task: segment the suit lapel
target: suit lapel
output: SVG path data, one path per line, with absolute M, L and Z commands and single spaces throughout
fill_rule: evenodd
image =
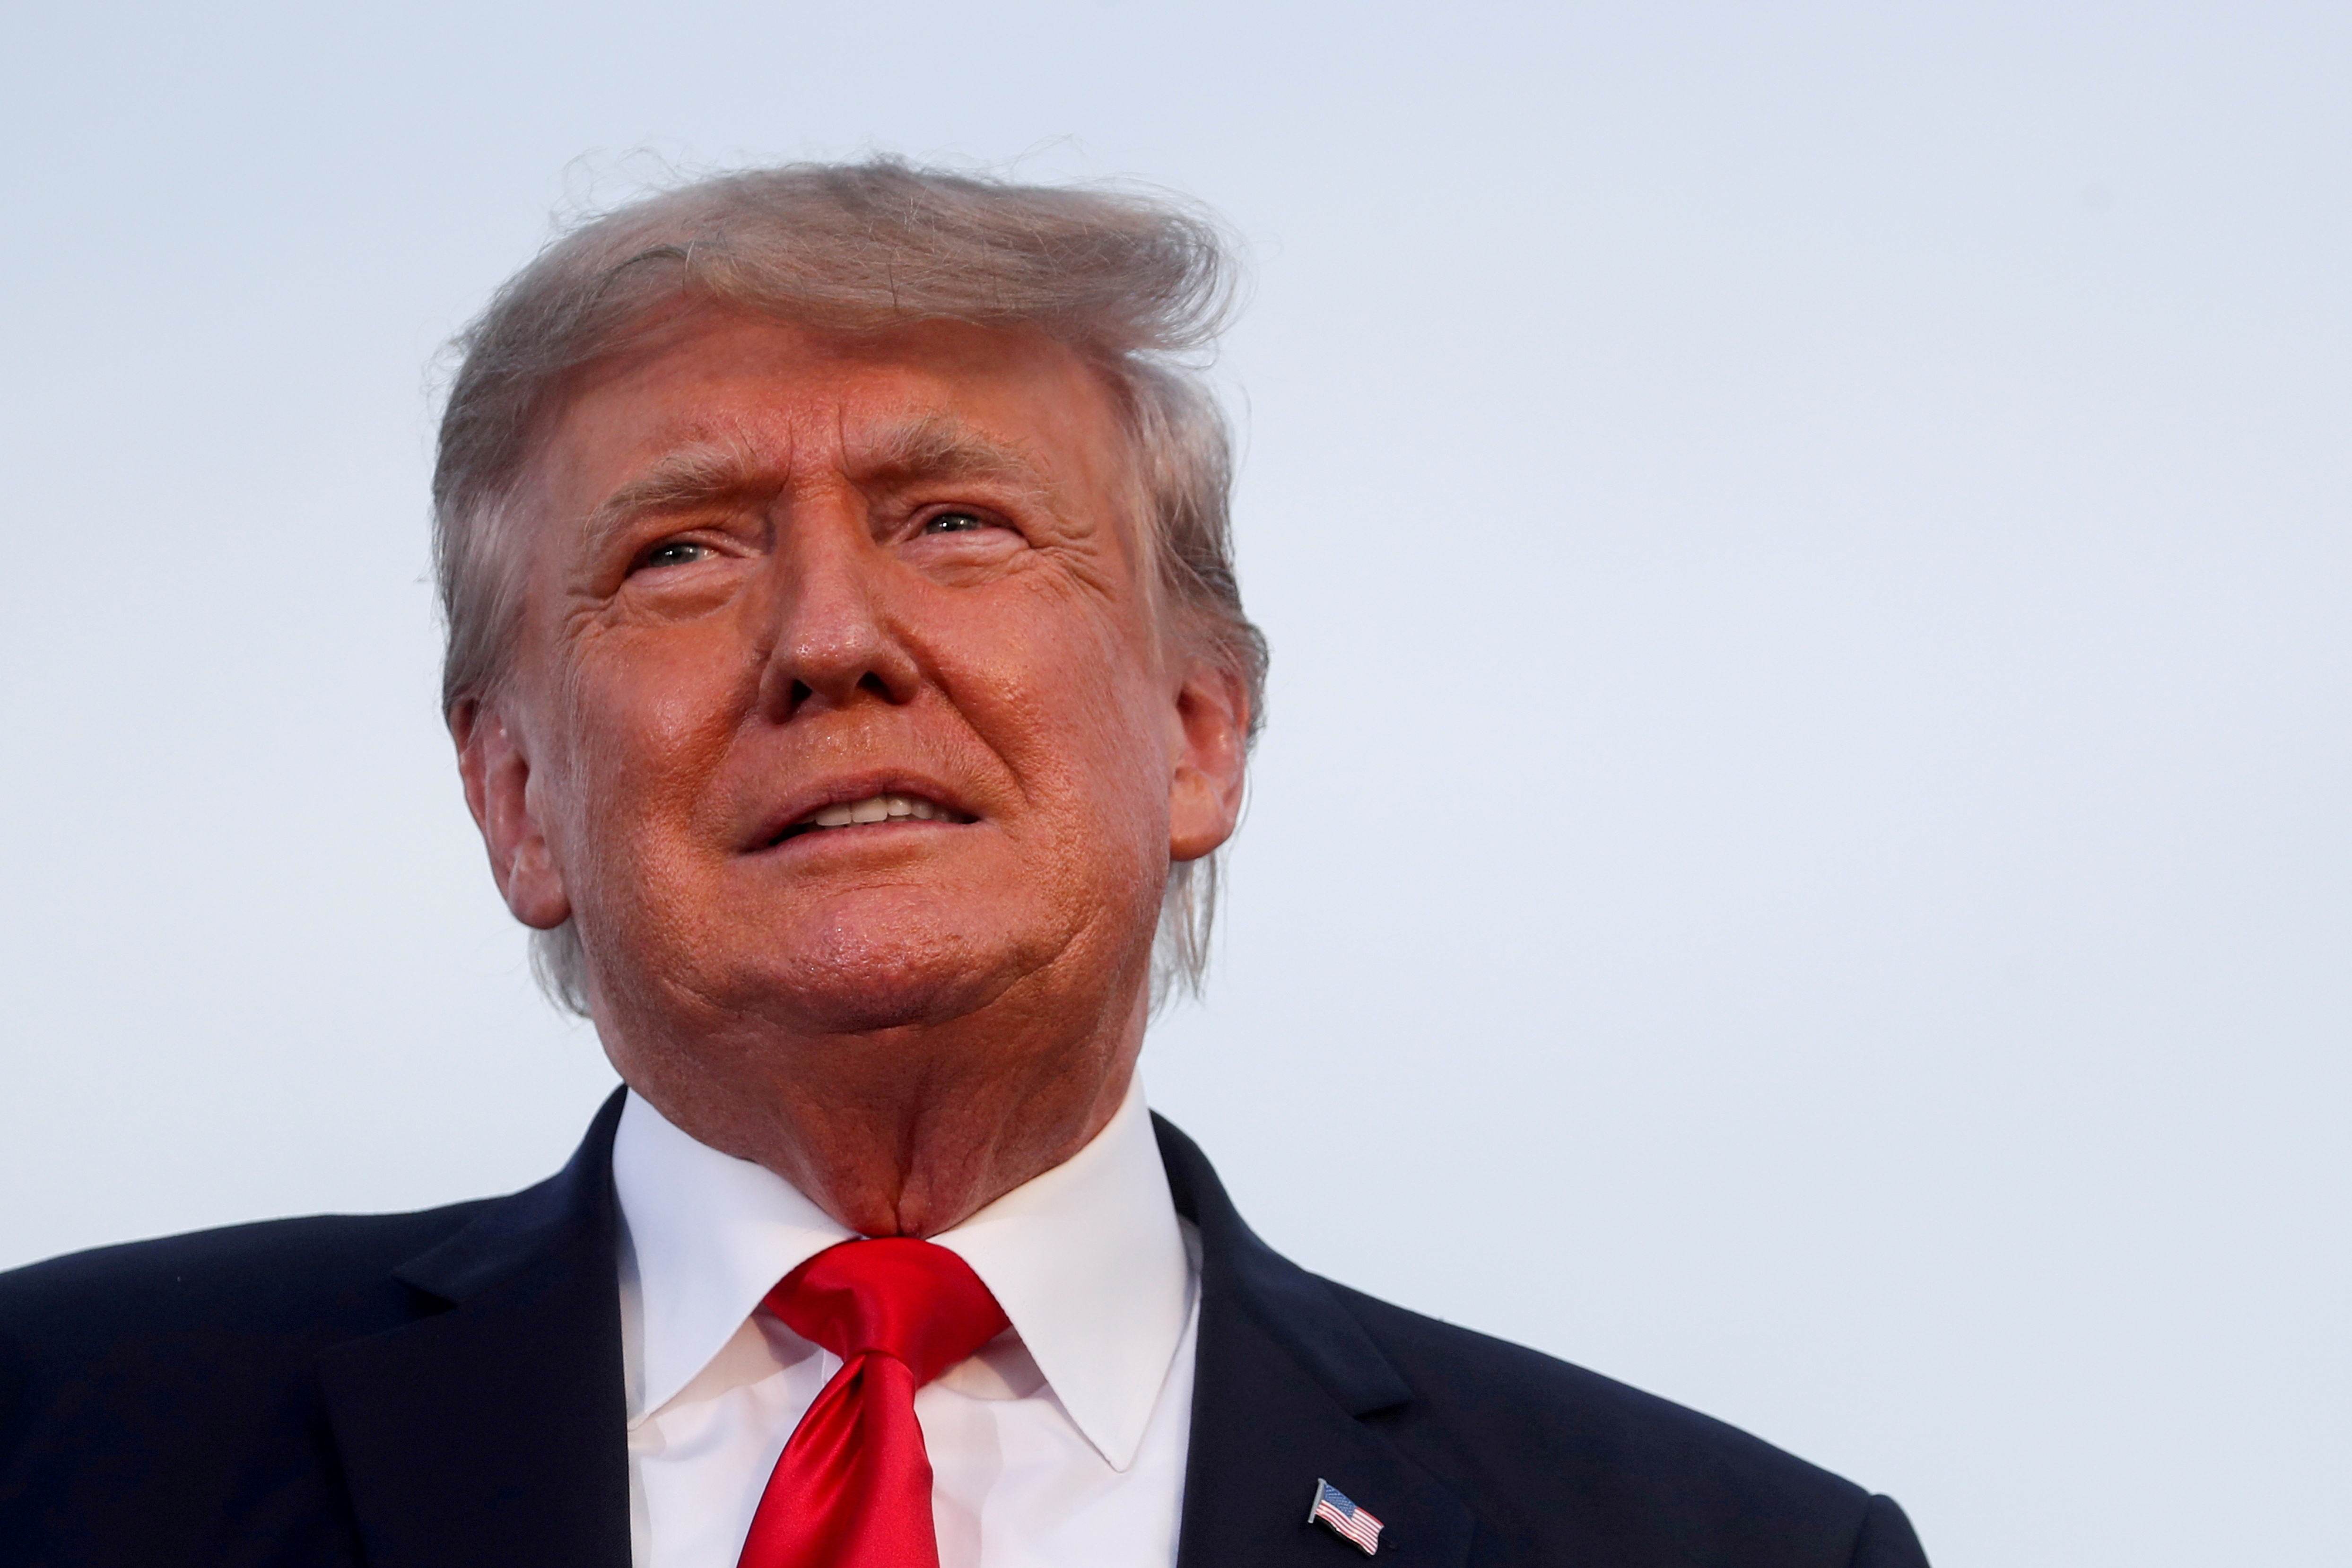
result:
M 622 1100 L 617 1092 L 599 1114 L 572 1163 L 551 1181 L 487 1206 L 458 1233 L 396 1271 L 421 1297 L 418 1321 L 327 1351 L 320 1363 L 330 1422 L 371 1568 L 630 1568 L 629 1498 L 616 1266 L 618 1225 L 609 1154 Z M 1182 1133 L 1154 1118 L 1177 1208 L 1200 1229 L 1203 1256 L 1194 1404 L 1180 1538 L 1179 1568 L 1346 1568 L 1359 1550 L 1306 1520 L 1318 1479 L 1327 1479 L 1382 1521 L 1379 1560 L 1403 1568 L 1461 1568 L 1475 1523 L 1459 1500 L 1381 1436 L 1378 1418 L 1412 1404 L 1411 1387 L 1326 1285 L 1267 1248 L 1240 1219 L 1203 1155 Z
M 327 1351 L 320 1369 L 331 1423 L 370 1564 L 387 1568 L 628 1568 L 631 1557 L 625 1427 L 616 1268 L 617 1222 L 609 1156 L 622 1098 L 617 1091 L 599 1114 L 572 1163 L 549 1182 L 488 1205 L 457 1234 L 395 1271 L 422 1298 L 419 1321 Z
M 1179 1568 L 1342 1568 L 1363 1558 L 1356 1547 L 1307 1521 L 1318 1479 L 1326 1479 L 1383 1522 L 1377 1559 L 1405 1568 L 1455 1568 L 1467 1558 L 1475 1519 L 1451 1492 L 1396 1450 L 1378 1431 L 1377 1416 L 1407 1406 L 1414 1397 L 1399 1373 L 1322 1281 L 1274 1253 L 1243 1224 L 1200 1150 L 1169 1123 L 1154 1118 L 1177 1208 L 1200 1229 L 1203 1257 L 1194 1402 L 1178 1560 Z

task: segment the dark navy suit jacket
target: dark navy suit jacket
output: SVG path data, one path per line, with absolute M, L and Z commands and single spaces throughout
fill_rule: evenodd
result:
M 630 1542 L 611 1148 L 617 1094 L 564 1172 L 514 1196 L 414 1214 L 275 1222 L 98 1250 L 0 1275 L 0 1565 L 146 1567 L 281 1564 L 425 1568 L 629 1568 Z M 1317 1479 L 1326 1479 L 1386 1523 L 1378 1556 L 1400 1568 L 1923 1568 L 1920 1548 L 1895 1504 L 1706 1418 L 1543 1355 L 1410 1313 L 1310 1275 L 1272 1252 L 1241 1222 L 1200 1150 L 1162 1121 L 1157 1130 L 1178 1208 L 1199 1226 L 1204 1257 L 1196 1390 L 1180 1545 L 1181 1568 L 1347 1568 L 1358 1549 L 1306 1520 Z

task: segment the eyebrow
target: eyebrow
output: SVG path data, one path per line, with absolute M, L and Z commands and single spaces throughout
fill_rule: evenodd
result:
M 1058 489 L 1026 450 L 947 416 L 930 414 L 893 424 L 851 447 L 848 455 L 855 483 L 907 483 L 929 480 L 984 479 L 1008 485 L 1048 505 L 1058 498 Z
M 1025 450 L 943 416 L 924 416 L 892 424 L 850 447 L 847 456 L 853 483 L 860 488 L 954 479 L 988 480 L 1009 486 L 1037 503 L 1052 506 L 1060 491 Z M 681 511 L 778 490 L 789 475 L 739 438 L 692 443 L 666 452 L 596 504 L 583 530 L 593 550 L 633 521 L 650 513 Z
M 743 497 L 774 487 L 783 477 L 740 441 L 699 442 L 668 450 L 607 496 L 593 509 L 583 530 L 592 548 L 600 546 L 610 534 L 646 513 L 682 510 Z

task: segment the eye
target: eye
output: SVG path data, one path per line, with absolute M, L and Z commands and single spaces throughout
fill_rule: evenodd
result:
M 974 531 L 995 526 L 986 518 L 969 510 L 949 510 L 934 514 L 924 521 L 921 531 L 926 535 Z
M 641 555 L 636 563 L 638 568 L 656 568 L 688 564 L 707 559 L 713 553 L 708 546 L 689 540 L 667 540 L 654 545 Z

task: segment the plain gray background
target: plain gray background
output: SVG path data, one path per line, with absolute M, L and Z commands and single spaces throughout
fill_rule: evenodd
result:
M 2341 5 L 461 5 L 20 8 L 0 68 L 8 161 L 5 335 L 7 1089 L 0 1111 L 0 1261 L 257 1215 L 420 1205 L 528 1184 L 562 1161 L 611 1078 L 592 1038 L 536 999 L 465 815 L 437 718 L 424 527 L 434 353 L 565 215 L 680 168 L 882 149 L 1053 177 L 1142 176 L 1211 203 L 1248 243 L 1255 300 L 1219 366 L 1247 444 L 1238 502 L 1245 590 L 1276 649 L 1271 707 L 1209 1004 L 1170 1016 L 1146 1057 L 1153 1099 L 1204 1142 L 1265 1235 L 1310 1267 L 1696 1405 L 1902 1499 L 1942 1566 L 2315 1563 L 2340 1554 L 2352 1373 L 2344 1125 L 2352 1026 L 2352 549 L 2347 542 L 2352 17 Z

